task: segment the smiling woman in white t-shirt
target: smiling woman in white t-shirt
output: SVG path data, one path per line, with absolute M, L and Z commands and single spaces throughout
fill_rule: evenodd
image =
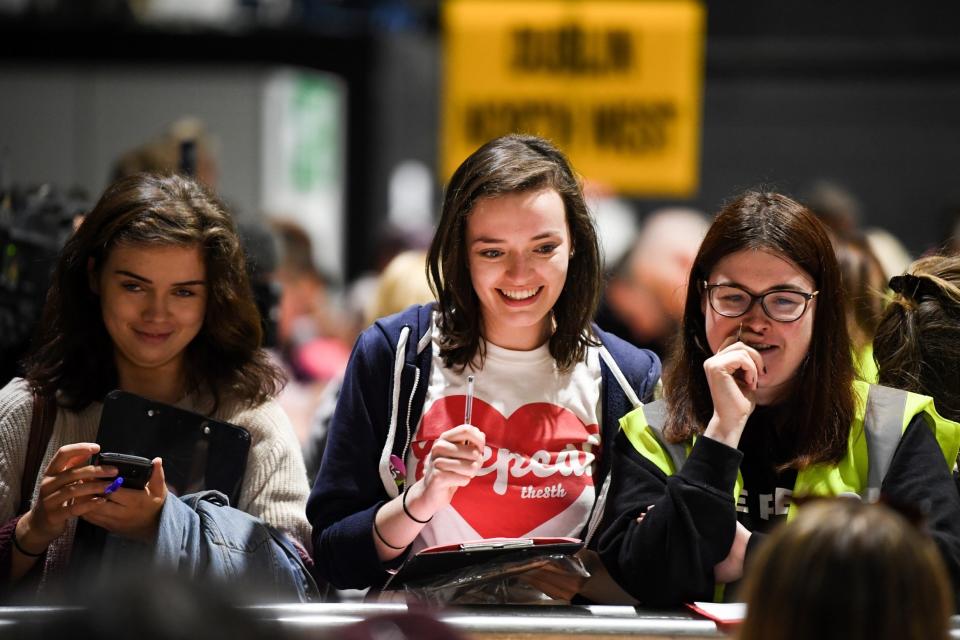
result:
M 592 322 L 603 282 L 597 236 L 578 181 L 564 155 L 548 141 L 531 136 L 512 135 L 492 140 L 473 153 L 455 172 L 446 191 L 440 222 L 428 255 L 428 277 L 437 296 L 436 305 L 417 307 L 379 321 L 359 338 L 348 368 L 323 461 L 309 505 L 319 572 L 338 587 L 378 586 L 411 549 L 492 537 L 565 536 L 591 539 L 594 508 L 609 466 L 603 456 L 604 442 L 616 433 L 618 417 L 650 395 L 659 376 L 659 359 L 601 331 Z M 474 379 L 471 420 L 465 421 L 467 386 Z

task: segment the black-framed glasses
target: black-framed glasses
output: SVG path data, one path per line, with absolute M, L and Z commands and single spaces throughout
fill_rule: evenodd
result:
M 771 319 L 780 322 L 793 322 L 803 316 L 811 300 L 818 295 L 819 291 L 809 293 L 788 289 L 774 289 L 757 295 L 753 294 L 738 286 L 729 284 L 711 284 L 702 280 L 702 285 L 712 309 L 717 313 L 725 317 L 736 318 L 748 313 L 755 303 L 759 301 L 764 312 Z

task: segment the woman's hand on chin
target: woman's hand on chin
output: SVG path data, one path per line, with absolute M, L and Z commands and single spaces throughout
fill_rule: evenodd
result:
M 704 362 L 704 368 L 713 403 L 714 413 L 703 435 L 733 447 L 737 445 L 747 420 L 756 406 L 756 397 L 759 377 L 764 365 L 761 355 L 754 349 L 732 337 L 727 340 L 719 351 Z

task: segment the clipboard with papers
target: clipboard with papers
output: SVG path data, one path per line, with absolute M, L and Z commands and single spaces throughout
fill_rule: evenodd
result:
M 170 490 L 178 496 L 209 489 L 218 490 L 228 497 L 231 505 L 235 506 L 239 495 L 250 447 L 250 434 L 241 427 L 180 408 L 147 399 L 131 393 L 115 390 L 105 396 L 96 442 L 101 445 L 101 451 L 135 455 L 151 459 L 158 456 L 162 458 L 165 480 Z
M 522 538 L 492 538 L 428 547 L 409 557 L 391 579 L 389 588 L 393 589 L 406 585 L 424 583 L 443 575 L 473 567 L 518 566 L 530 561 L 559 556 L 571 556 L 582 548 L 582 541 L 576 538 L 562 537 L 526 537 Z

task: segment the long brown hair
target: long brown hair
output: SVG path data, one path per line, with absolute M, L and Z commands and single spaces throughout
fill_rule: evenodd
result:
M 561 370 L 567 370 L 583 358 L 592 340 L 587 336 L 599 299 L 602 279 L 599 243 L 579 182 L 564 154 L 546 140 L 530 135 L 508 135 L 487 142 L 467 158 L 454 173 L 445 193 L 440 220 L 428 253 L 428 279 L 438 301 L 439 323 L 442 333 L 441 354 L 447 367 L 463 367 L 478 355 L 482 361 L 479 301 L 471 283 L 465 244 L 467 218 L 480 199 L 549 188 L 555 190 L 563 201 L 574 253 L 570 259 L 566 281 L 553 310 L 556 329 L 549 341 L 549 350 Z
M 960 256 L 931 256 L 917 261 L 910 266 L 907 275 L 891 279 L 891 285 L 897 289 L 878 326 L 874 341 L 874 355 L 880 371 L 879 381 L 883 384 L 931 396 L 940 414 L 952 420 L 960 421 Z
M 26 378 L 34 388 L 47 395 L 61 391 L 61 404 L 77 411 L 98 400 L 118 385 L 112 342 L 103 322 L 99 300 L 89 287 L 88 264 L 98 273 L 114 246 L 154 246 L 159 245 L 200 246 L 205 264 L 208 295 L 202 330 L 186 348 L 188 386 L 209 392 L 218 406 L 222 393 L 229 393 L 233 400 L 256 405 L 277 394 L 283 385 L 283 375 L 259 348 L 262 337 L 260 320 L 244 267 L 244 259 L 234 223 L 221 202 L 188 177 L 135 174 L 112 184 L 63 248 L 54 272 L 34 349 L 26 360 Z
M 702 282 L 708 279 L 716 264 L 726 256 L 745 249 L 765 250 L 787 258 L 810 276 L 819 292 L 815 307 L 814 330 L 808 354 L 796 376 L 792 394 L 783 402 L 788 414 L 800 424 L 794 458 L 785 465 L 801 468 L 817 463 L 839 461 L 846 452 L 847 440 L 854 414 L 853 378 L 854 368 L 844 311 L 845 307 L 837 261 L 825 228 L 809 210 L 782 194 L 749 191 L 736 198 L 720 212 L 704 238 L 691 270 L 682 327 L 672 362 L 664 376 L 665 397 L 669 407 L 666 434 L 671 441 L 680 442 L 702 433 L 713 412 L 712 400 L 703 367 L 704 361 L 713 355 L 708 345 L 702 299 Z
M 749 571 L 744 589 L 748 612 L 737 636 L 738 640 L 897 640 L 911 638 L 946 640 L 953 604 L 952 589 L 936 544 L 903 517 L 880 504 L 870 504 L 844 498 L 814 502 L 802 507 L 795 521 L 777 530 L 759 551 Z

